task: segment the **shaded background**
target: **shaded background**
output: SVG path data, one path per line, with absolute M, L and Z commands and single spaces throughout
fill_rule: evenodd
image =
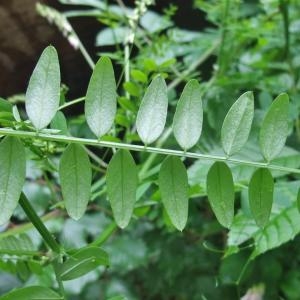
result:
M 59 52 L 62 76 L 62 80 L 66 85 L 70 87 L 69 96 L 72 98 L 81 96 L 85 93 L 91 71 L 80 52 L 73 49 L 55 26 L 48 23 L 46 19 L 37 14 L 35 7 L 37 0 L 0 0 L 0 64 L 1 68 L 0 77 L 0 96 L 7 97 L 16 94 L 25 92 L 29 78 L 39 56 L 44 48 L 49 44 L 53 44 Z M 202 29 L 207 25 L 204 15 L 200 10 L 193 9 L 193 0 L 178 0 L 171 2 L 178 6 L 178 10 L 173 19 L 178 26 L 184 28 L 197 31 Z M 81 18 L 72 18 L 70 22 L 86 47 L 93 59 L 98 59 L 96 54 L 99 49 L 94 46 L 95 37 L 97 33 L 103 26 L 93 18 Z M 38 1 L 45 4 L 62 11 L 75 8 L 67 5 L 62 5 L 53 0 Z M 169 5 L 171 1 L 165 0 L 159 0 L 155 6 L 155 10 L 159 12 Z M 123 1 L 127 5 L 132 5 L 134 1 Z M 108 3 L 116 3 L 116 1 L 112 0 Z

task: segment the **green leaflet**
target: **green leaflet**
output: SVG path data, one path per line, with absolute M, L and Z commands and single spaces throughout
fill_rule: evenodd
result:
M 25 100 L 26 111 L 30 120 L 36 129 L 39 130 L 45 128 L 50 123 L 56 112 L 59 106 L 60 94 L 60 70 L 57 52 L 53 46 L 48 46 L 43 52 L 31 76 L 26 93 L 26 102 Z
M 191 79 L 186 85 L 183 91 L 177 104 L 176 110 L 173 121 L 173 129 L 174 135 L 179 145 L 185 150 L 186 150 L 194 146 L 198 141 L 200 137 L 202 129 L 203 116 L 203 112 L 201 94 L 201 89 L 199 84 L 197 80 Z
M 0 225 L 5 223 L 9 220 L 15 209 L 18 203 L 19 198 L 25 181 L 26 160 L 24 147 L 18 138 L 12 137 L 5 137 L 0 144 L 0 211 Z
M 163 130 L 165 125 L 167 114 L 168 101 L 167 92 L 167 87 L 164 79 L 160 76 L 153 79 L 146 91 L 141 103 L 137 116 L 136 125 L 138 134 L 143 142 L 147 145 L 155 141 L 159 137 Z
M 68 213 L 73 219 L 77 220 L 82 217 L 84 213 L 88 203 L 90 197 L 92 174 L 91 169 L 91 165 L 87 154 L 82 146 L 77 144 L 70 144 L 65 150 L 61 158 L 59 168 L 59 174 L 61 185 L 62 193 L 66 208 Z
M 57 111 L 57 112 L 52 120 L 50 125 L 51 129 L 55 129 L 60 130 L 59 134 L 64 135 L 69 135 L 68 127 L 67 125 L 67 121 L 64 114 L 60 111 Z
M 238 152 L 244 145 L 247 141 L 250 132 L 254 114 L 254 100 L 252 92 L 247 92 L 242 94 L 238 99 L 232 106 L 228 112 L 224 120 L 221 131 L 221 136 L 222 146 L 225 153 L 229 156 L 233 154 Z
M 105 134 L 109 131 L 113 124 L 116 112 L 117 101 L 116 100 L 117 95 L 116 92 L 116 85 L 113 67 L 111 61 L 108 57 L 101 57 L 98 61 L 93 72 L 89 83 L 85 101 L 85 114 L 87 122 L 92 132 L 99 138 Z
M 170 219 L 172 223 L 178 230 L 182 231 L 186 224 L 188 216 L 188 181 L 187 172 L 185 167 L 182 161 L 178 157 L 174 156 L 168 156 L 164 161 L 161 166 L 159 174 L 159 186 L 161 193 L 162 201 Z
M 259 227 L 264 227 L 268 222 L 271 211 L 273 200 L 273 196 L 274 186 L 273 177 L 268 169 L 260 168 L 254 172 L 249 183 L 249 202 L 251 211 L 256 222 Z
M 52 300 L 63 300 L 64 298 L 52 290 L 48 288 L 40 286 L 31 286 L 27 287 L 18 289 L 12 291 L 7 294 L 0 297 L 0 300 Z
M 61 279 L 64 281 L 71 280 L 82 276 L 93 270 L 99 266 L 109 266 L 109 259 L 108 255 L 105 251 L 100 248 L 92 246 L 93 247 L 88 247 L 80 249 L 79 251 L 74 254 L 63 263 L 59 271 Z
M 288 112 L 289 98 L 286 93 L 282 93 L 274 100 L 265 117 L 262 124 L 260 132 L 260 145 L 262 153 L 265 159 L 269 161 L 276 157 L 280 152 L 284 146 L 286 139 L 288 135 Z
M 119 227 L 124 228 L 128 225 L 131 217 L 136 199 L 136 193 L 138 180 L 137 179 L 137 168 L 133 158 L 128 150 L 121 149 L 116 152 L 109 163 L 107 170 L 106 180 L 107 184 L 107 192 L 109 201 L 110 201 L 114 217 L 116 222 Z
M 221 225 L 228 228 L 231 226 L 233 220 L 234 212 L 234 185 L 231 171 L 229 167 L 223 162 L 215 162 L 211 167 L 208 172 L 207 179 L 207 193 L 210 204 L 215 215 Z

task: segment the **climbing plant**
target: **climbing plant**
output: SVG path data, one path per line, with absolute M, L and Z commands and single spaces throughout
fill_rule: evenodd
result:
M 101 140 L 111 130 L 116 115 L 117 93 L 113 67 L 109 57 L 101 57 L 94 68 L 87 91 L 84 109 L 86 121 L 95 137 L 90 139 L 63 134 L 65 121 L 60 105 L 60 70 L 57 52 L 53 46 L 49 46 L 43 52 L 31 76 L 27 90 L 25 104 L 28 120 L 12 119 L 18 109 L 1 99 L 1 111 L 7 115 L 6 126 L 0 129 L 3 138 L 0 144 L 1 161 L 0 194 L 0 218 L 2 226 L 8 221 L 19 203 L 29 219 L 41 235 L 52 253 L 46 260 L 53 266 L 60 289 L 60 294 L 41 286 L 22 289 L 23 294 L 47 294 L 61 300 L 63 296 L 63 282 L 84 275 L 100 265 L 109 266 L 109 254 L 93 243 L 82 248 L 67 250 L 55 240 L 36 213 L 22 189 L 25 181 L 26 151 L 35 149 L 34 143 L 41 142 L 59 144 L 64 148 L 58 166 L 58 172 L 64 206 L 69 216 L 77 221 L 84 215 L 90 198 L 93 173 L 86 146 L 113 148 L 114 152 L 107 167 L 106 178 L 106 190 L 116 224 L 121 228 L 125 228 L 129 223 L 136 205 L 136 196 L 140 180 L 139 171 L 132 152 L 155 153 L 165 156 L 157 178 L 163 206 L 173 226 L 180 231 L 184 230 L 188 219 L 189 198 L 188 193 L 188 176 L 184 162 L 186 157 L 201 161 L 206 160 L 213 162 L 207 173 L 207 196 L 212 209 L 219 223 L 226 228 L 232 228 L 234 219 L 234 201 L 235 195 L 233 175 L 229 165 L 252 166 L 254 170 L 250 177 L 248 190 L 249 196 L 249 205 L 253 219 L 258 226 L 256 244 L 252 255 L 256 255 L 281 243 L 280 233 L 283 229 L 277 221 L 275 229 L 280 236 L 276 244 L 268 230 L 277 219 L 269 220 L 273 201 L 274 183 L 271 171 L 299 174 L 299 169 L 271 163 L 282 150 L 289 134 L 288 123 L 288 111 L 289 99 L 286 93 L 281 94 L 275 99 L 264 117 L 259 135 L 259 145 L 265 161 L 260 162 L 233 158 L 232 155 L 242 150 L 250 132 L 254 109 L 253 92 L 247 92 L 240 96 L 227 113 L 221 130 L 222 144 L 224 155 L 212 155 L 186 151 L 196 145 L 201 135 L 203 115 L 201 93 L 198 83 L 194 78 L 187 83 L 177 104 L 172 127 L 175 138 L 182 150 L 151 146 L 161 135 L 164 131 L 168 110 L 168 99 L 167 86 L 162 75 L 155 76 L 145 91 L 137 113 L 135 127 L 143 145 Z M 33 250 L 26 236 L 3 238 L 1 252 L 10 255 L 26 256 L 25 262 L 29 262 L 33 259 L 44 259 Z M 285 220 L 290 226 L 300 217 L 297 213 L 291 217 L 286 214 Z M 14 299 L 22 291 L 16 289 L 1 299 Z M 291 238 L 299 231 L 294 227 L 284 239 Z M 56 118 L 60 118 L 60 122 L 54 122 L 51 129 L 46 128 Z
M 0 299 L 66 299 L 71 293 L 82 299 L 93 299 L 95 294 L 105 300 L 138 299 L 122 287 L 121 279 L 127 277 L 139 287 L 139 296 L 151 299 L 196 299 L 240 299 L 247 289 L 261 282 L 275 290 L 267 293 L 271 299 L 278 295 L 274 285 L 290 299 L 297 299 L 297 273 L 294 268 L 286 278 L 280 280 L 282 255 L 293 246 L 283 244 L 294 239 L 300 231 L 299 153 L 297 149 L 299 133 L 298 68 L 297 19 L 297 2 L 290 4 L 295 9 L 287 11 L 288 4 L 284 1 L 266 2 L 245 6 L 233 1 L 195 1 L 195 6 L 206 12 L 208 20 L 218 28 L 201 33 L 174 28 L 171 19 L 177 8 L 171 4 L 162 16 L 147 9 L 153 1 L 137 1 L 134 9 L 102 1 L 60 0 L 65 4 L 91 6 L 92 10 L 73 10 L 63 14 L 38 3 L 37 10 L 60 29 L 75 49 L 79 49 L 92 69 L 92 74 L 84 96 L 70 101 L 62 82 L 59 62 L 62 58 L 53 46 L 48 46 L 42 53 L 30 78 L 24 101 L 0 99 L 0 270 L 17 275 L 25 286 L 18 281 L 8 286 L 15 287 Z M 96 36 L 96 46 L 116 46 L 116 51 L 101 51 L 99 59 L 95 65 L 68 20 L 80 16 L 94 17 L 107 26 Z M 198 67 L 212 56 L 217 58 L 213 74 L 198 73 Z M 228 285 L 234 285 L 235 298 L 226 294 Z M 263 267 L 266 260 L 271 272 L 265 276 Z M 186 291 L 193 278 L 197 287 Z M 284 38 L 274 37 L 271 32 L 282 32 Z M 259 285 L 253 288 L 261 293 L 264 288 Z M 74 107 L 78 113 L 75 117 L 69 109 Z M 223 288 L 221 292 L 215 288 L 215 282 Z M 120 274 L 117 281 L 111 274 Z M 138 277 L 133 271 L 138 267 Z M 273 249 L 272 255 L 264 254 Z

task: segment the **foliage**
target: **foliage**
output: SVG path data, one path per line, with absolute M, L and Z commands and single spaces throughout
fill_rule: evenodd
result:
M 298 299 L 300 275 L 297 267 L 300 225 L 299 210 L 299 127 L 299 84 L 298 3 L 282 1 L 249 3 L 238 1 L 195 1 L 195 7 L 203 11 L 213 26 L 202 32 L 193 32 L 177 28 L 171 19 L 177 10 L 171 4 L 162 15 L 148 9 L 153 1 L 136 1 L 135 9 L 100 1 L 60 1 L 72 5 L 87 5 L 89 9 L 68 11 L 62 14 L 39 3 L 38 12 L 56 23 L 74 47 L 79 49 L 93 69 L 86 96 L 73 100 L 66 99 L 60 89 L 60 74 L 58 56 L 53 46 L 47 47 L 42 54 L 30 79 L 25 99 L 25 112 L 22 102 L 12 106 L 10 99 L 0 101 L 1 166 L 0 177 L 0 218 L 3 230 L 0 236 L 1 278 L 11 275 L 11 291 L 0 288 L 4 299 L 26 299 L 40 296 L 64 300 L 69 294 L 72 299 L 218 299 L 238 299 L 254 286 L 249 292 L 265 293 L 265 299 L 275 299 L 282 295 L 288 299 Z M 106 26 L 96 37 L 96 45 L 101 47 L 100 59 L 94 64 L 69 22 L 70 18 L 79 16 L 94 17 Z M 66 117 L 62 110 L 84 100 L 84 114 Z M 212 72 L 201 66 L 208 58 L 216 59 Z M 290 249 L 295 255 L 295 264 L 291 264 L 284 253 Z M 117 72 L 117 65 L 123 65 L 123 71 Z M 25 160 L 27 169 L 25 182 Z

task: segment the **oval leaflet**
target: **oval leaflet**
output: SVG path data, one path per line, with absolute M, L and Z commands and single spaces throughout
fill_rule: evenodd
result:
M 207 194 L 210 204 L 215 215 L 220 224 L 227 228 L 231 226 L 233 220 L 234 212 L 234 186 L 232 174 L 230 168 L 223 162 L 215 162 L 209 170 L 207 177 Z
M 43 52 L 31 76 L 26 93 L 26 99 L 25 103 L 26 111 L 30 120 L 36 129 L 39 130 L 45 128 L 51 121 L 58 109 L 60 97 L 60 70 L 57 52 L 53 46 L 48 46 Z
M 273 178 L 269 170 L 264 168 L 260 168 L 255 171 L 250 180 L 248 194 L 249 192 L 249 200 L 250 208 L 256 223 L 260 227 L 264 227 L 268 222 L 271 211 L 273 201 L 273 197 L 274 185 Z
M 173 121 L 173 129 L 174 135 L 177 141 L 181 147 L 185 150 L 189 149 L 195 145 L 199 139 L 202 131 L 203 114 L 201 94 L 201 89 L 199 84 L 197 80 L 193 79 L 188 82 L 185 87 L 183 91 L 177 104 L 176 110 Z
M 125 228 L 128 224 L 132 215 L 136 199 L 136 193 L 138 180 L 137 172 L 137 168 L 133 158 L 128 150 L 121 149 L 116 152 L 113 156 L 109 163 L 106 176 L 107 190 L 108 198 L 110 202 L 115 220 L 117 224 L 120 228 Z
M 23 186 L 25 181 L 26 163 L 25 150 L 23 145 L 18 138 L 8 136 L 3 139 L 0 144 L 0 211 L 0 225 L 6 223 L 9 219 L 13 213 L 18 203 Z
M 59 175 L 60 179 L 63 198 L 65 203 L 66 209 L 68 213 L 73 219 L 77 220 L 82 217 L 86 209 L 90 196 L 92 175 L 91 166 L 88 156 L 84 149 L 82 145 L 76 144 L 70 144 L 64 151 L 60 161 L 59 168 Z
M 188 216 L 188 181 L 187 172 L 185 167 L 183 163 L 178 157 L 174 156 L 168 156 L 164 161 L 161 166 L 159 173 L 159 186 L 161 194 L 162 201 L 170 219 L 172 223 L 178 230 L 182 231 L 186 224 Z

